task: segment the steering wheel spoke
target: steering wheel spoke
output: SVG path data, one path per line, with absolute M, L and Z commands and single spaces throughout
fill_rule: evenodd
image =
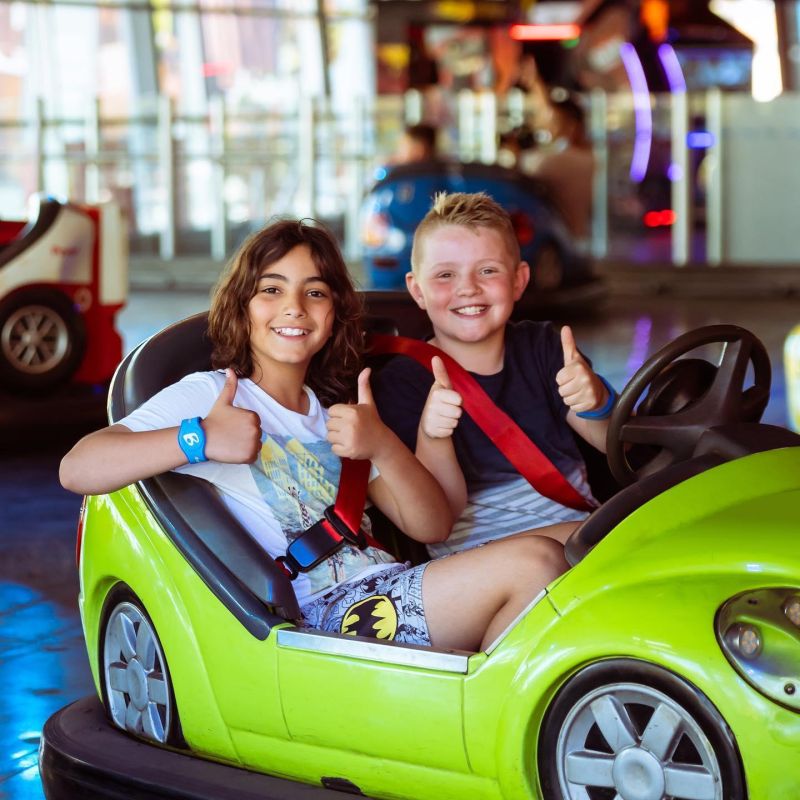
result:
M 676 441 L 681 442 L 687 436 L 691 436 L 691 425 L 681 425 L 677 418 L 681 415 L 659 415 L 657 416 L 640 416 L 632 417 L 622 425 L 620 433 L 623 442 L 633 444 L 643 444 L 659 446 L 672 450 L 681 448 L 676 447 Z
M 744 387 L 744 383 L 752 349 L 751 341 L 742 339 L 725 343 L 719 365 L 712 384 L 703 402 L 717 409 L 721 416 L 728 416 L 725 412 L 734 413 L 738 411 L 741 405 L 741 397 Z
M 759 420 L 764 411 L 769 401 L 769 389 L 758 385 L 754 385 L 745 390 L 742 396 L 742 414 L 745 419 L 750 420 Z

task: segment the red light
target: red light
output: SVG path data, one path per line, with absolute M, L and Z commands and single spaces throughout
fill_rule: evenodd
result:
M 229 74 L 233 72 L 233 65 L 228 62 L 205 62 L 202 66 L 202 71 L 203 77 L 208 78 L 220 76 Z
M 510 29 L 510 37 L 515 40 L 524 41 L 548 41 L 571 40 L 579 38 L 581 29 L 577 24 L 570 23 L 568 24 L 513 24 Z
M 510 215 L 514 231 L 521 246 L 529 244 L 533 239 L 535 234 L 535 230 L 532 219 L 526 214 L 522 212 L 512 212 Z
M 670 209 L 663 210 L 653 211 L 646 212 L 643 217 L 643 221 L 646 227 L 650 228 L 672 226 L 676 220 L 676 215 L 674 211 Z

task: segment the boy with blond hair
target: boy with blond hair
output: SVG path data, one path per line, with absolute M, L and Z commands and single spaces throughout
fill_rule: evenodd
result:
M 415 232 L 411 258 L 413 270 L 405 276 L 409 293 L 430 318 L 435 333 L 430 342 L 468 370 L 498 407 L 510 416 L 583 497 L 594 503 L 573 431 L 604 452 L 608 418 L 616 395 L 608 383 L 594 372 L 577 347 L 570 327 L 564 326 L 559 335 L 549 322 L 509 322 L 515 302 L 522 296 L 530 277 L 530 267 L 522 258 L 509 214 L 485 193 L 440 194 Z M 387 364 L 374 381 L 374 394 L 381 416 L 444 487 L 457 522 L 448 541 L 427 547 L 432 556 L 445 555 L 516 534 L 545 535 L 564 543 L 586 514 L 539 494 L 462 410 L 462 398 L 453 388 L 441 358 L 432 358 L 432 372 L 407 358 L 397 357 Z

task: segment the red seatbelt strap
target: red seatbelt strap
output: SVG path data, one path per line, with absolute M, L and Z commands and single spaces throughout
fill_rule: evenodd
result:
M 568 507 L 580 510 L 590 510 L 594 508 L 566 479 L 562 474 L 516 423 L 494 403 L 477 381 L 454 359 L 434 346 L 420 340 L 382 334 L 375 334 L 370 337 L 370 353 L 374 355 L 393 354 L 407 355 L 431 372 L 431 358 L 437 354 L 444 363 L 454 389 L 462 396 L 464 408 L 478 426 L 537 492 Z
M 355 535 L 360 531 L 364 509 L 366 501 L 371 462 L 367 460 L 354 460 L 347 458 L 341 458 L 342 464 L 337 494 L 333 508 L 335 514 Z M 381 548 L 379 544 L 361 530 L 362 535 L 366 538 L 370 546 Z

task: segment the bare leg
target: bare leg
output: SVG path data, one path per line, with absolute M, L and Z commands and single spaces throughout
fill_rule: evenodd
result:
M 576 521 L 557 523 L 513 534 L 513 536 L 545 536 L 554 539 L 564 545 L 574 531 L 581 523 Z
M 431 562 L 423 575 L 422 592 L 426 618 L 432 642 L 435 647 L 474 650 L 486 647 L 503 631 L 540 591 L 568 568 L 561 544 L 544 536 L 522 536 L 508 538 Z

